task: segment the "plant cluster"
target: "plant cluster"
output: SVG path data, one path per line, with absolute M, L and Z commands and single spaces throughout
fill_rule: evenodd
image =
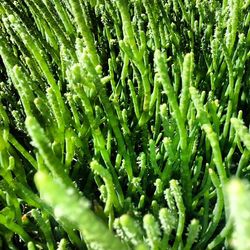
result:
M 250 171 L 250 135 L 248 129 L 250 116 L 250 0 L 14 0 L 0 0 L 0 249 L 59 249 L 121 250 L 130 249 L 143 250 L 229 249 L 250 250 L 250 213 L 248 180 Z

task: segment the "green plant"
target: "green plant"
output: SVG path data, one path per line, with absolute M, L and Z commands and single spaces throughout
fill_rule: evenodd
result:
M 248 249 L 247 221 L 250 215 L 247 203 L 249 195 L 247 180 L 241 182 L 240 178 L 249 179 L 250 139 L 248 128 L 249 124 L 250 52 L 250 0 L 191 0 L 85 0 L 1 0 L 0 5 L 0 204 L 0 249 L 7 249 L 142 249 L 219 249 L 232 247 L 239 250 Z M 238 178 L 230 181 L 232 175 Z

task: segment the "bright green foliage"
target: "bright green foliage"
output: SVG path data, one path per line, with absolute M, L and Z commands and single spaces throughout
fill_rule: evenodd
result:
M 39 191 L 42 199 L 48 203 L 53 209 L 53 213 L 56 219 L 70 224 L 74 226 L 74 229 L 79 229 L 85 241 L 90 247 L 92 249 L 112 249 L 110 250 L 120 249 L 122 250 L 127 248 L 107 230 L 103 223 L 97 219 L 93 213 L 89 208 L 89 202 L 83 198 L 79 196 L 74 188 L 68 187 L 60 183 L 61 179 L 57 177 L 57 182 L 53 181 L 52 177 L 48 174 L 44 172 L 38 172 L 35 176 L 35 181 Z
M 244 0 L 64 0 L 0 0 L 0 249 L 40 249 L 57 250 L 76 249 L 105 250 L 134 249 L 140 250 L 197 249 L 249 249 L 249 210 L 248 206 L 250 162 L 249 106 L 250 102 L 250 0 Z
M 250 224 L 249 226 L 250 213 L 249 202 L 250 194 L 249 183 L 236 179 L 230 181 L 227 187 L 227 192 L 228 196 L 231 215 L 233 222 L 234 231 L 232 238 L 232 244 L 236 250 L 246 250 L 250 248 L 249 230 Z M 239 208 L 241 209 L 239 214 Z

